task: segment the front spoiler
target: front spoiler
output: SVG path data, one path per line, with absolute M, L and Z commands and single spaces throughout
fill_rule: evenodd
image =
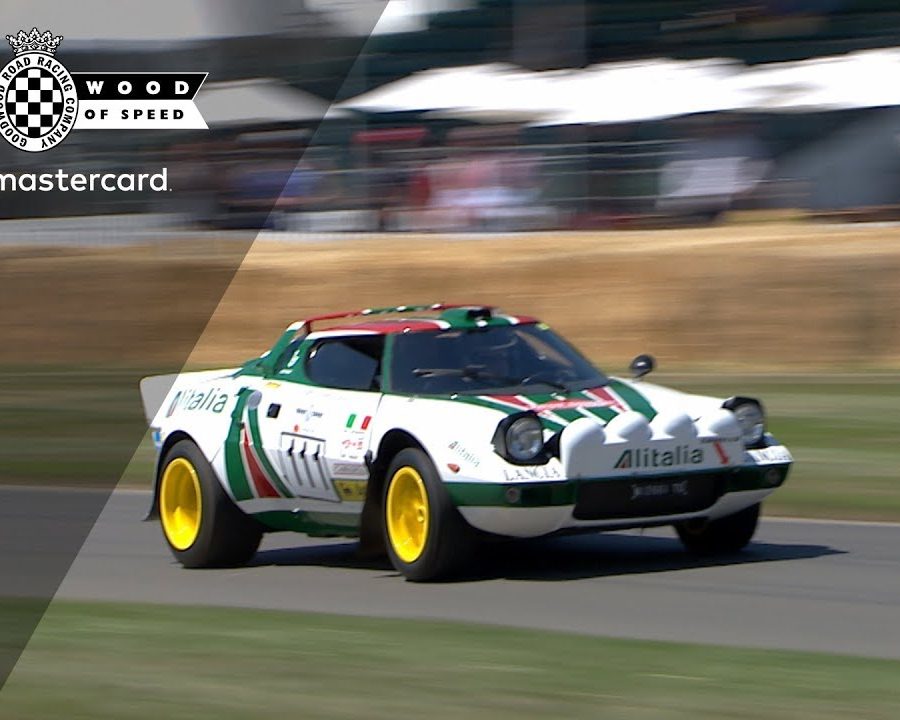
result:
M 572 506 L 540 507 L 536 508 L 494 507 L 480 507 L 472 506 L 459 508 L 461 515 L 473 527 L 490 534 L 517 538 L 533 538 L 559 533 L 586 531 L 617 530 L 669 525 L 683 521 L 703 518 L 713 520 L 733 514 L 763 501 L 774 489 L 729 492 L 704 511 L 668 515 L 638 516 L 605 520 L 575 520 L 572 515 Z
M 624 528 L 668 524 L 690 519 L 724 517 L 759 502 L 785 482 L 792 463 L 785 449 L 782 455 L 770 452 L 768 457 L 747 453 L 746 464 L 721 470 L 592 478 L 520 482 L 445 482 L 451 499 L 464 517 L 472 526 L 489 533 L 519 537 L 535 537 L 569 529 L 586 528 Z M 707 488 L 705 495 L 692 505 L 686 506 L 682 498 L 673 497 L 671 503 L 659 499 L 649 502 L 637 491 L 629 498 L 616 497 L 616 506 L 607 513 L 593 500 L 594 515 L 583 512 L 587 496 L 601 494 L 614 485 L 632 484 L 636 487 L 650 485 L 663 491 L 684 484 L 686 480 L 695 484 L 699 480 Z

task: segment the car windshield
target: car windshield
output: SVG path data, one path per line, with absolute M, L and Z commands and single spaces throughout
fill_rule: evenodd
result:
M 391 372 L 391 389 L 395 392 L 409 394 L 436 394 L 501 392 L 517 393 L 577 390 L 605 385 L 608 379 L 570 345 L 543 324 L 523 324 L 462 330 L 446 330 L 409 333 L 395 336 Z

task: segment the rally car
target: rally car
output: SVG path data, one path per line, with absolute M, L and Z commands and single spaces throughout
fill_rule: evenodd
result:
M 633 380 L 606 376 L 543 322 L 480 305 L 437 304 L 371 309 L 312 318 L 289 326 L 269 351 L 237 368 L 145 378 L 141 389 L 158 453 L 152 510 L 175 557 L 187 568 L 242 564 L 254 555 L 264 532 L 290 530 L 317 536 L 360 537 L 363 548 L 386 551 L 395 568 L 410 580 L 434 580 L 459 569 L 476 543 L 492 537 L 527 538 L 560 533 L 672 525 L 688 550 L 701 553 L 734 552 L 746 546 L 755 532 L 762 500 L 785 481 L 793 458 L 767 430 L 762 403 L 749 397 L 715 398 L 686 394 L 642 381 L 653 368 L 651 356 L 639 355 L 631 365 Z

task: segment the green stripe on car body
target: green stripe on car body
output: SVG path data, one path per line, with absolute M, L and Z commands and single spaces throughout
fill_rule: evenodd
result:
M 355 537 L 359 534 L 360 516 L 354 513 L 312 512 L 305 511 L 297 512 L 286 510 L 275 510 L 253 513 L 252 517 L 273 531 L 286 531 L 301 532 L 313 537 Z
M 444 482 L 451 499 L 457 507 L 477 506 L 488 507 L 498 507 L 511 506 L 531 508 L 540 507 L 574 505 L 578 481 L 561 481 L 525 483 L 506 482 L 490 483 L 460 482 Z M 507 497 L 507 492 L 512 486 L 519 489 L 519 499 L 513 504 Z
M 486 327 L 507 326 L 514 324 L 511 318 L 503 315 L 496 315 L 492 313 L 488 316 L 474 315 L 471 312 L 472 308 L 450 308 L 440 314 L 439 319 L 448 323 L 452 329 L 469 329 Z
M 239 501 L 253 498 L 254 496 L 250 489 L 249 482 L 246 476 L 240 449 L 240 437 L 243 414 L 250 395 L 253 391 L 249 388 L 242 388 L 238 393 L 238 398 L 234 409 L 231 415 L 231 421 L 225 443 L 224 451 L 225 455 L 226 481 L 235 500 Z
M 281 481 L 278 473 L 269 460 L 265 451 L 259 430 L 258 409 L 254 408 L 248 411 L 249 426 L 251 437 L 256 454 L 259 458 L 268 477 L 275 485 L 278 491 L 282 496 L 289 497 L 293 495 Z
M 656 416 L 657 412 L 641 393 L 619 380 L 614 379 L 610 379 L 608 387 L 619 395 L 631 409 L 645 416 L 648 420 L 652 420 Z

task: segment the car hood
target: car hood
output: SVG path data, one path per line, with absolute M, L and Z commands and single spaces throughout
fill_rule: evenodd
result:
M 723 400 L 716 398 L 694 395 L 643 382 L 634 382 L 611 377 L 606 385 L 575 391 L 548 391 L 523 394 L 513 394 L 454 395 L 447 398 L 456 402 L 478 406 L 510 414 L 525 411 L 536 412 L 547 428 L 554 431 L 562 429 L 576 420 L 587 417 L 595 420 L 604 425 L 623 412 L 634 411 L 651 420 L 660 412 L 681 411 L 695 419 L 720 407 Z

